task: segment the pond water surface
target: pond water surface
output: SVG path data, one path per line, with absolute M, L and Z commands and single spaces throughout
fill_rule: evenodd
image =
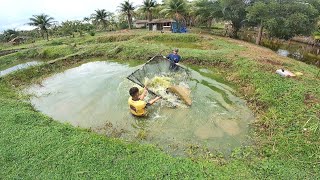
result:
M 202 76 L 201 72 L 208 74 L 215 72 L 205 69 L 200 69 L 197 71 L 191 70 L 192 79 L 188 83 L 190 87 L 192 96 L 193 103 L 191 107 L 178 107 L 174 108 L 165 106 L 163 102 L 159 102 L 149 109 L 149 116 L 145 118 L 138 118 L 134 117 L 129 113 L 128 100 L 129 96 L 128 91 L 131 87 L 136 85 L 126 79 L 126 76 L 141 66 L 131 67 L 126 64 L 122 64 L 115 62 L 96 61 L 98 62 L 91 62 L 55 75 L 44 80 L 41 85 L 35 85 L 29 88 L 28 92 L 34 95 L 31 99 L 32 104 L 38 110 L 58 121 L 64 123 L 69 123 L 74 126 L 78 127 L 91 129 L 96 132 L 131 141 L 138 141 L 142 143 L 153 144 L 170 153 L 176 155 L 184 155 L 189 147 L 195 147 L 207 148 L 211 151 L 217 150 L 226 154 L 230 153 L 232 149 L 248 142 L 248 137 L 249 123 L 254 120 L 253 114 L 246 105 L 245 101 L 235 96 L 232 88 L 226 85 L 208 77 Z
M 20 64 L 4 70 L 2 71 L 0 71 L 0 77 L 3 76 L 4 76 L 13 72 L 23 69 L 25 69 L 31 66 L 35 66 L 41 64 L 41 62 L 35 61 L 30 61 L 32 62 L 23 63 L 25 64 Z

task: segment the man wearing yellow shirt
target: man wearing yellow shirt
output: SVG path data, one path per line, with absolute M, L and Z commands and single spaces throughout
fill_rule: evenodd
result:
M 132 96 L 128 99 L 128 103 L 130 107 L 130 111 L 133 115 L 141 117 L 142 116 L 146 116 L 147 114 L 146 107 L 152 105 L 160 99 L 161 99 L 161 97 L 157 97 L 151 100 L 147 103 L 144 99 L 147 94 L 147 88 L 145 87 L 143 92 L 140 96 L 139 91 L 140 90 L 136 87 L 132 87 L 129 91 L 130 96 Z

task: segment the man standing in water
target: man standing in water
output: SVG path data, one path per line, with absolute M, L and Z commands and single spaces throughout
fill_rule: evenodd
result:
M 180 49 L 175 49 L 174 48 L 173 53 L 170 54 L 165 58 L 169 59 L 170 63 L 170 67 L 168 68 L 171 70 L 178 70 L 179 67 L 177 65 L 181 59 L 181 56 L 178 54 L 179 50 Z
M 140 90 L 136 87 L 132 87 L 129 91 L 130 96 L 132 96 L 128 99 L 128 103 L 130 107 L 130 112 L 134 115 L 139 117 L 146 116 L 147 114 L 146 108 L 152 105 L 160 99 L 161 99 L 161 97 L 157 97 L 149 101 L 148 103 L 144 101 L 145 96 L 146 98 L 147 92 L 147 88 L 145 87 L 143 92 L 140 96 L 139 91 Z

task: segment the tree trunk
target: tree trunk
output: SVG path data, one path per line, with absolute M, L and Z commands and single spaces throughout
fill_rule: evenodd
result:
M 133 28 L 131 26 L 131 14 L 127 14 L 128 18 L 128 23 L 129 29 Z
M 40 34 L 43 39 L 45 39 L 44 35 L 44 31 L 42 30 L 40 30 Z
M 238 28 L 233 26 L 231 34 L 231 37 L 237 39 L 238 38 L 238 34 L 237 34 L 239 30 Z
M 178 24 L 179 17 L 179 13 L 177 11 L 175 14 L 175 19 Z
M 49 37 L 48 32 L 49 31 L 45 30 L 46 36 L 47 41 L 49 41 Z
M 260 45 L 262 37 L 263 29 L 263 25 L 261 24 L 260 23 L 258 35 L 256 39 L 256 44 L 259 45 Z
M 208 25 L 208 29 L 211 29 L 212 25 L 212 20 L 210 20 L 212 19 L 208 20 L 207 25 L 208 23 L 207 27 Z
M 148 13 L 148 21 L 151 22 L 152 20 L 153 19 L 151 10 L 149 10 Z

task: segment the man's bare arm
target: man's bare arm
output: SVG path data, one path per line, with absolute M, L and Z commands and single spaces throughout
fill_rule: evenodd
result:
M 149 104 L 152 105 L 156 102 L 161 99 L 161 97 L 157 97 L 149 101 Z
M 146 98 L 147 92 L 147 88 L 145 87 L 143 92 L 139 97 L 140 100 L 144 100 L 145 96 Z

